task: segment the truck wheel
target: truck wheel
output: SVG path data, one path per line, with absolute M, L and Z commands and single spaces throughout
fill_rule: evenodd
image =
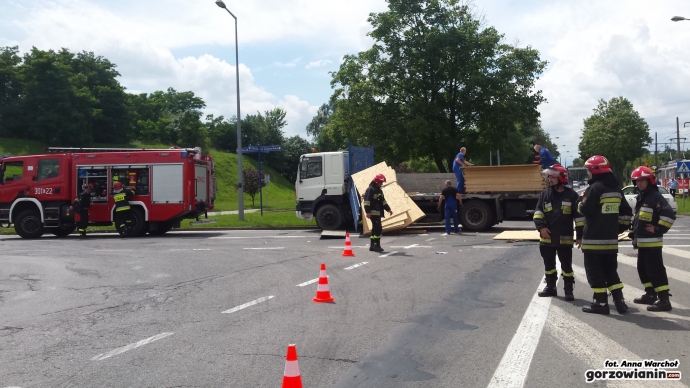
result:
M 58 237 L 65 237 L 75 231 L 77 225 L 71 224 L 68 225 L 64 225 L 56 229 L 51 230 L 52 234 Z
M 342 224 L 343 217 L 339 209 L 334 205 L 329 204 L 321 206 L 317 211 L 316 214 L 316 220 L 318 227 L 324 230 L 336 230 L 340 228 Z
M 146 232 L 146 224 L 143 212 L 137 208 L 132 208 L 127 216 L 128 218 L 126 225 L 123 229 L 116 225 L 116 228 L 119 234 L 124 237 L 138 237 L 144 235 Z
M 164 221 L 158 223 L 157 229 L 153 231 L 149 230 L 149 234 L 155 236 L 159 236 L 164 234 L 171 230 L 174 224 L 170 221 Z
M 466 229 L 470 231 L 482 231 L 486 230 L 492 226 L 493 216 L 491 209 L 484 201 L 477 200 L 466 203 L 461 210 L 460 219 L 463 229 Z
M 40 214 L 37 210 L 33 210 L 26 210 L 20 213 L 16 219 L 14 226 L 16 233 L 23 238 L 31 239 L 40 238 L 44 232 L 43 225 L 41 221 Z

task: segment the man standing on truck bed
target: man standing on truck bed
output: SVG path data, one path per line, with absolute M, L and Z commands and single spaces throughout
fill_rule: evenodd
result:
M 629 228 L 632 216 L 632 209 L 624 197 L 617 180 L 612 172 L 609 161 L 604 156 L 596 155 L 588 158 L 584 165 L 588 169 L 589 181 L 589 186 L 583 194 L 578 210 L 585 218 L 584 233 L 581 246 L 584 256 L 584 264 L 588 281 L 593 291 L 593 302 L 588 306 L 583 306 L 582 310 L 587 313 L 610 314 L 607 291 L 610 291 L 617 310 L 622 315 L 628 308 L 625 303 L 622 290 L 623 285 L 617 272 L 618 235 Z
M 127 236 L 129 224 L 131 223 L 130 216 L 130 211 L 131 209 L 129 201 L 133 195 L 132 190 L 124 188 L 120 181 L 116 181 L 113 185 L 112 195 L 115 203 L 115 226 L 121 236 L 123 237 Z
M 382 231 L 382 224 L 381 220 L 384 210 L 389 212 L 390 215 L 393 215 L 391 209 L 385 200 L 383 192 L 381 188 L 386 179 L 383 174 L 377 174 L 372 181 L 366 191 L 364 197 L 364 207 L 366 215 L 372 222 L 371 241 L 369 251 L 382 252 L 383 248 L 381 247 L 380 242 Z
M 465 160 L 466 149 L 465 147 L 461 147 L 459 152 L 454 160 L 452 168 L 456 176 L 457 182 L 456 188 L 459 193 L 464 193 L 464 178 L 462 169 L 466 166 L 472 166 L 473 164 Z
M 534 214 L 533 219 L 536 227 L 540 234 L 540 252 L 543 259 L 545 270 L 546 285 L 543 290 L 538 293 L 538 297 L 550 297 L 557 296 L 556 286 L 558 275 L 556 267 L 556 258 L 557 254 L 561 263 L 565 297 L 565 301 L 573 301 L 574 275 L 572 267 L 572 251 L 574 242 L 580 247 L 584 222 L 584 218 L 577 211 L 578 193 L 565 186 L 568 182 L 568 174 L 566 169 L 559 165 L 555 165 L 543 171 L 550 186 L 541 193 Z M 576 235 L 573 239 L 573 222 L 576 226 Z
M 554 164 L 554 160 L 552 155 L 548 149 L 539 145 L 534 145 L 534 149 L 539 155 L 538 157 L 539 161 L 534 163 L 540 163 L 545 170 Z

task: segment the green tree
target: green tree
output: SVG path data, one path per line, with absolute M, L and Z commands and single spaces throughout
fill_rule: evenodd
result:
M 584 165 L 584 160 L 580 158 L 574 158 L 571 164 L 572 167 L 583 167 Z
M 236 152 L 237 144 L 237 133 L 236 128 L 237 122 L 234 116 L 230 119 L 226 119 L 222 116 L 215 117 L 212 114 L 207 116 L 204 124 L 208 132 L 210 140 L 211 146 L 219 150 L 223 150 L 234 153 Z
M 583 132 L 579 146 L 580 158 L 585 159 L 593 155 L 603 155 L 609 160 L 615 174 L 619 179 L 623 178 L 626 162 L 630 162 L 642 156 L 646 153 L 645 145 L 650 144 L 652 140 L 649 134 L 649 126 L 634 108 L 632 103 L 624 97 L 615 97 L 608 101 L 600 100 L 592 115 L 584 120 Z
M 343 147 L 348 140 L 359 145 L 376 145 L 377 156 L 393 165 L 417 157 L 432 157 L 439 171 L 447 171 L 460 146 L 476 147 L 478 138 L 483 138 L 486 143 L 500 147 L 507 134 L 516 131 L 518 126 L 536 123 L 539 116 L 537 106 L 544 100 L 540 91 L 534 89 L 534 82 L 547 63 L 540 60 L 538 52 L 530 47 L 520 48 L 504 43 L 503 36 L 493 28 L 484 28 L 468 7 L 455 0 L 388 0 L 389 11 L 370 15 L 369 20 L 374 29 L 369 34 L 375 42 L 372 48 L 357 55 L 347 55 L 337 72 L 332 73 L 333 99 L 337 100 L 335 110 L 321 133 L 329 137 L 331 143 Z
M 19 65 L 21 62 L 21 58 L 18 54 L 19 50 L 17 45 L 13 47 L 4 47 L 0 48 L 0 136 L 5 137 L 19 137 L 21 134 L 21 97 L 23 93 L 23 86 L 20 78 Z
M 311 152 L 312 144 L 308 141 L 299 136 L 296 135 L 286 139 L 283 143 L 282 148 L 283 150 L 280 154 L 282 161 L 280 165 L 273 165 L 271 166 L 290 182 L 296 182 L 298 165 L 301 155 Z
M 252 206 L 254 206 L 255 196 L 259 193 L 260 185 L 265 185 L 263 172 L 259 173 L 259 171 L 251 167 L 243 168 L 243 189 L 245 194 L 250 195 L 252 202 Z

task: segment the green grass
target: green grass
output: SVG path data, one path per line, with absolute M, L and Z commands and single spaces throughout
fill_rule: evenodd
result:
M 238 210 L 238 196 L 235 187 L 237 180 L 237 155 L 223 151 L 211 150 L 210 153 L 213 157 L 216 168 L 216 172 L 218 191 L 214 211 Z M 294 210 L 296 202 L 296 197 L 294 189 L 294 182 L 289 182 L 269 167 L 262 163 L 262 169 L 266 175 L 270 175 L 270 183 L 263 190 L 263 210 Z M 0 154 L 5 154 L 17 156 L 22 155 L 43 153 L 43 145 L 38 142 L 28 140 L 0 138 Z M 138 142 L 128 144 L 96 144 L 92 147 L 104 148 L 113 147 L 148 148 L 169 148 L 166 145 L 146 144 Z M 245 209 L 260 209 L 260 197 L 257 192 L 253 205 L 250 195 L 244 194 L 244 203 Z M 243 155 L 243 167 L 251 166 L 258 170 L 258 161 Z
M 690 215 L 690 197 L 685 198 L 685 206 L 682 198 L 677 196 L 675 200 L 678 206 L 678 209 L 677 214 Z

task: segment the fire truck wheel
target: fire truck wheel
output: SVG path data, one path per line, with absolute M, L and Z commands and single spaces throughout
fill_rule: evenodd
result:
M 317 210 L 316 215 L 316 222 L 319 227 L 324 230 L 336 230 L 340 228 L 343 222 L 343 218 L 339 209 L 335 205 L 327 204 L 322 206 Z
M 149 230 L 149 234 L 155 236 L 162 235 L 166 233 L 172 229 L 173 225 L 173 223 L 169 221 L 162 221 L 164 222 L 159 222 L 158 225 L 157 229 L 153 231 Z
M 73 225 L 68 225 L 55 229 L 51 231 L 52 234 L 58 237 L 65 237 L 75 231 L 76 227 L 76 225 L 72 224 Z
M 42 236 L 44 232 L 43 226 L 41 220 L 40 213 L 36 210 L 29 209 L 31 210 L 26 210 L 20 213 L 16 219 L 14 227 L 17 234 L 24 238 L 38 238 Z
M 145 235 L 147 231 L 147 227 L 143 211 L 139 208 L 133 207 L 130 213 L 130 216 L 132 221 L 132 225 L 129 229 L 128 237 L 139 237 Z

